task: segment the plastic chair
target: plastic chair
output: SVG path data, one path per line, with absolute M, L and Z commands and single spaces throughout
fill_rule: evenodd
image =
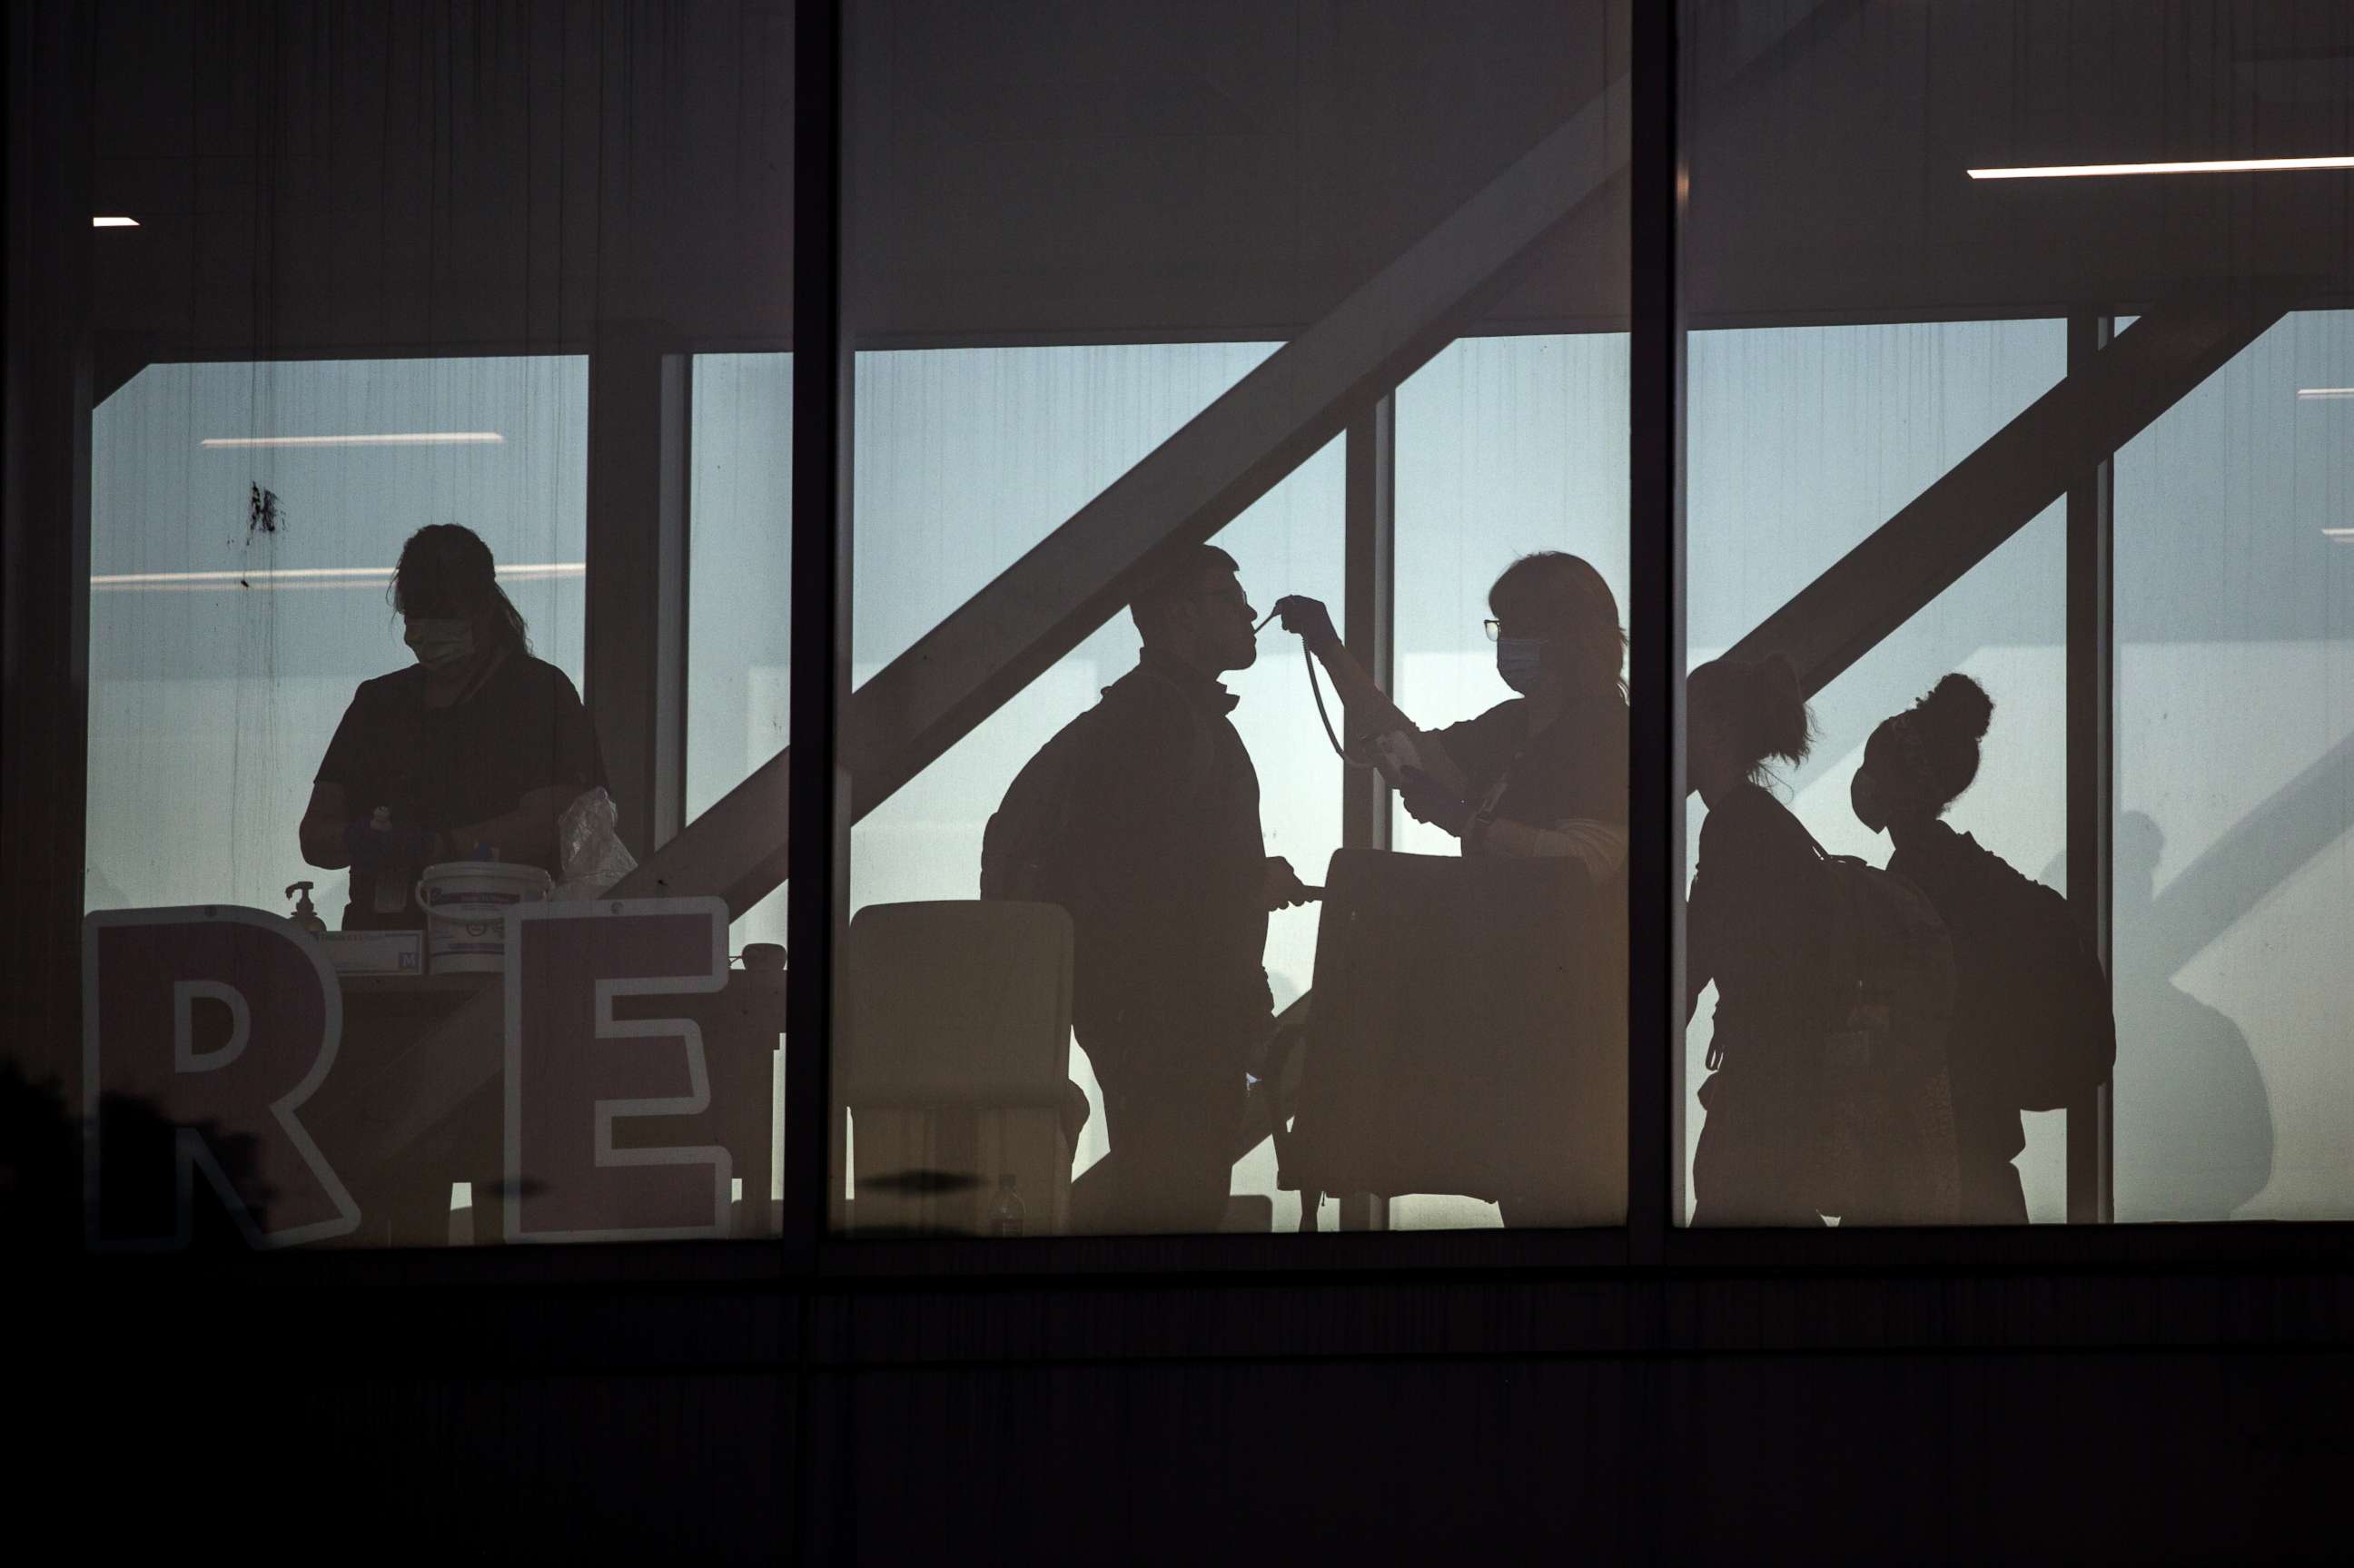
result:
M 846 941 L 847 1008 L 837 1043 L 834 1075 L 850 1118 L 855 1230 L 860 1234 L 1056 1234 L 1067 1229 L 1073 1137 L 1068 1101 L 1074 932 L 1067 914 L 1058 906 L 992 900 L 873 905 L 853 917 Z M 838 1147 L 832 1192 L 836 1224 L 846 1228 Z M 1014 1225 L 991 1217 L 1005 1208 L 1008 1179 L 1021 1215 Z

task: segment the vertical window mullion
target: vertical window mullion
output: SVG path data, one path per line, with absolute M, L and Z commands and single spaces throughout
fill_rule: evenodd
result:
M 830 1061 L 838 942 L 846 907 L 849 786 L 838 765 L 837 722 L 846 701 L 849 669 L 850 455 L 853 366 L 849 334 L 843 315 L 844 0 L 802 0 L 796 12 L 794 317 L 790 773 L 785 1235 L 788 1267 L 813 1266 L 828 1213 L 827 1177 L 833 1157 Z
M 2069 896 L 2113 987 L 2113 837 L 2115 794 L 2114 458 L 2108 456 L 2080 476 L 2066 493 L 2067 879 Z M 2114 1221 L 2112 1084 L 2071 1105 L 2066 1111 L 2066 1208 L 2070 1224 Z M 2067 322 L 2067 370 L 2071 376 L 2085 372 L 2115 334 L 2112 315 L 2073 315 Z
M 1630 258 L 1629 683 L 1631 690 L 1628 1029 L 1628 1218 L 1630 1255 L 1640 1263 L 1659 1260 L 1681 1202 L 1680 1103 L 1671 1076 L 1682 1020 L 1683 768 L 1678 716 L 1683 661 L 1684 412 L 1685 333 L 1681 292 L 1683 194 L 1677 4 L 1637 5 L 1631 13 Z

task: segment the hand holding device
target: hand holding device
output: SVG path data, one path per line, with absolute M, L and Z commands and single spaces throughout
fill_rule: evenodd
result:
M 1470 806 L 1437 782 L 1431 775 L 1418 768 L 1406 768 L 1399 787 L 1401 799 L 1410 815 L 1417 821 L 1436 825 L 1452 836 L 1462 837 L 1472 815 Z
M 1279 856 L 1270 856 L 1266 858 L 1263 883 L 1265 906 L 1269 911 L 1295 906 L 1310 902 L 1316 893 L 1301 882 L 1286 858 Z
M 1341 641 L 1326 606 L 1317 599 L 1305 596 L 1288 596 L 1276 603 L 1275 611 L 1285 630 L 1299 636 L 1311 652 L 1319 652 L 1339 645 Z

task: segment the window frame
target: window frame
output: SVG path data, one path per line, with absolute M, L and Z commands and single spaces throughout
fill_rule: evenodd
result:
M 1907 1271 L 2289 1266 L 2320 1272 L 2354 1262 L 2354 1224 L 2325 1222 L 1844 1231 L 1692 1230 L 1679 1226 L 1684 1141 L 1670 1063 L 1682 1036 L 1683 760 L 1679 707 L 1683 654 L 1685 340 L 1678 5 L 1632 5 L 1633 81 L 1629 502 L 1632 711 L 1628 1223 L 1596 1230 L 1100 1237 L 864 1239 L 828 1233 L 832 1015 L 847 890 L 848 814 L 839 789 L 835 725 L 846 698 L 854 334 L 844 315 L 845 0 L 802 0 L 796 17 L 795 334 L 790 344 L 674 341 L 673 354 L 783 346 L 794 352 L 790 930 L 801 976 L 789 993 L 783 1235 L 774 1240 L 370 1252 L 315 1250 L 272 1258 L 275 1277 L 360 1286 L 387 1283 L 583 1286 L 655 1280 L 729 1287 L 840 1282 L 846 1289 L 917 1280 L 1013 1279 L 1030 1285 L 1129 1276 L 1173 1284 L 1431 1276 L 1451 1281 L 1669 1270 Z M 2098 703 L 2103 736 L 2114 721 L 2105 482 L 2088 482 L 2084 503 L 2070 494 L 2070 702 Z M 2069 854 L 2105 870 L 2105 827 L 2083 814 L 2107 776 L 2094 743 L 2080 758 L 2072 724 Z M 1353 537 L 1359 514 L 1378 518 L 1380 503 L 1355 491 L 1382 475 L 1377 445 L 1351 453 L 1352 601 L 1375 542 Z M 87 581 L 60 585 L 45 634 L 87 625 Z M 86 749 L 45 759 L 53 779 L 86 791 Z M 130 1280 L 172 1264 L 162 1259 L 108 1259 L 92 1266 Z M 683 601 L 659 634 L 682 672 L 686 638 Z M 590 407 L 596 408 L 597 345 L 541 344 L 525 353 L 591 353 Z M 590 596 L 596 601 L 596 503 L 592 499 Z M 89 404 L 79 407 L 86 491 Z M 659 744 L 683 758 L 684 740 L 665 728 Z M 2097 849 L 2077 845 L 2079 821 L 2099 835 Z M 80 556 L 86 565 L 89 519 L 84 493 Z M 1367 579 L 1368 603 L 1387 586 Z

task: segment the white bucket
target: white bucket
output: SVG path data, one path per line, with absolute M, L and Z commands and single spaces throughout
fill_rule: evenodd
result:
M 550 895 L 551 876 L 538 866 L 470 860 L 427 866 L 415 890 L 419 906 L 428 916 L 429 972 L 503 972 L 506 965 L 504 911 L 519 903 L 546 901 Z

